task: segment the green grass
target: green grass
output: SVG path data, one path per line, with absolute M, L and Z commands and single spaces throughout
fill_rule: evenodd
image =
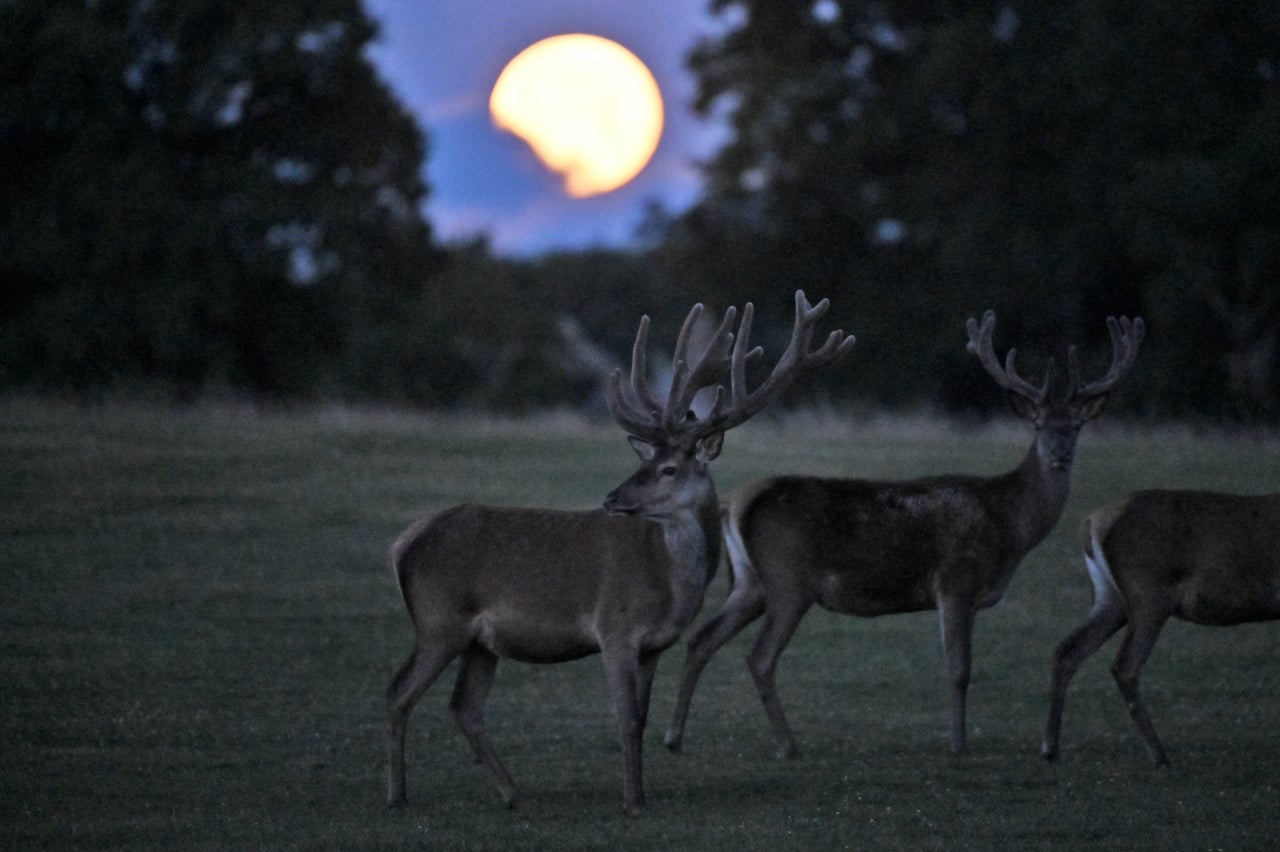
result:
M 660 665 L 646 741 L 647 816 L 621 817 L 620 761 L 598 657 L 551 668 L 503 663 L 487 710 L 492 734 L 524 794 L 521 809 L 508 813 L 446 716 L 449 673 L 422 700 L 409 726 L 409 809 L 386 810 L 381 736 L 383 688 L 411 645 L 410 626 L 386 563 L 388 542 L 419 515 L 462 501 L 592 507 L 631 471 L 634 460 L 616 428 L 563 416 L 514 422 L 337 410 L 260 412 L 228 405 L 174 410 L 120 405 L 85 408 L 11 400 L 0 407 L 0 844 L 5 847 L 328 848 L 525 848 L 1214 849 L 1274 848 L 1280 825 L 1280 630 L 1268 623 L 1218 630 L 1170 624 L 1145 672 L 1147 701 L 1175 766 L 1151 769 L 1108 673 L 1114 642 L 1085 664 L 1068 697 L 1061 764 L 1049 767 L 1037 756 L 1052 646 L 1085 616 L 1091 593 L 1070 534 L 1084 511 L 1138 486 L 1198 486 L 1245 492 L 1280 490 L 1280 443 L 1273 437 L 1199 436 L 1180 430 L 1089 428 L 1078 454 L 1075 492 L 1060 527 L 1024 562 L 1003 603 L 978 617 L 970 708 L 971 754 L 947 755 L 941 652 L 933 613 L 868 620 L 811 612 L 781 660 L 779 687 L 805 756 L 778 762 L 742 659 L 756 631 L 751 626 L 709 664 L 695 698 L 683 756 L 661 748 L 683 649 L 673 647 Z M 780 470 L 899 477 L 956 470 L 998 473 L 1020 460 L 1030 436 L 1016 424 L 966 432 L 926 419 L 845 424 L 819 417 L 745 427 L 732 435 L 714 471 L 722 494 L 751 478 Z M 725 592 L 723 571 L 708 596 L 708 612 Z

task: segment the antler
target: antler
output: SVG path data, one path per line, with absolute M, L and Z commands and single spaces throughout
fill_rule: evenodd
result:
M 1118 320 L 1114 317 L 1108 317 L 1107 322 L 1112 344 L 1113 354 L 1111 367 L 1103 377 L 1085 386 L 1081 386 L 1079 365 L 1075 346 L 1070 347 L 1068 353 L 1070 384 L 1066 401 L 1083 401 L 1107 394 L 1115 383 L 1132 367 L 1139 347 L 1145 335 L 1145 324 L 1140 316 L 1131 321 L 1122 315 Z
M 660 441 L 666 436 L 661 427 L 661 408 L 648 385 L 647 377 L 646 354 L 649 317 L 643 314 L 640 321 L 632 351 L 631 378 L 628 385 L 623 386 L 621 369 L 616 369 L 610 374 L 606 387 L 606 404 L 618 424 L 629 434 L 652 441 Z M 702 304 L 696 304 L 690 314 L 690 319 L 701 313 Z
M 754 391 L 747 391 L 746 363 L 764 352 L 760 347 L 748 348 L 754 310 L 752 303 L 745 306 L 736 338 L 731 330 L 738 311 L 730 306 L 702 356 L 691 365 L 688 359 L 688 347 L 692 329 L 703 310 L 702 304 L 695 305 L 683 324 L 674 350 L 672 387 L 665 405 L 659 403 L 647 384 L 645 357 L 648 317 L 642 317 L 633 348 L 630 383 L 623 385 L 620 369 L 610 375 L 605 398 L 616 421 L 626 432 L 649 441 L 668 442 L 690 447 L 703 437 L 735 427 L 750 418 L 806 371 L 827 365 L 848 352 L 854 343 L 854 336 L 833 330 L 821 348 L 809 351 L 815 323 L 830 308 L 827 298 L 811 307 L 801 290 L 796 293 L 796 319 L 790 343 L 767 379 Z M 700 420 L 689 416 L 689 407 L 699 390 L 716 385 L 716 398 L 707 417 Z M 727 376 L 729 388 L 726 395 L 724 381 Z
M 688 344 L 693 327 L 701 311 L 701 305 L 696 305 L 687 318 L 678 336 L 673 356 L 673 378 L 668 400 L 663 412 L 662 426 L 669 436 L 685 430 L 692 401 L 702 388 L 718 384 L 723 376 L 730 371 L 733 356 L 746 360 L 764 354 L 760 346 L 746 352 L 754 306 L 749 303 L 744 308 L 742 321 L 736 343 L 731 328 L 736 315 L 736 308 L 729 307 L 720 325 L 716 330 L 699 360 L 691 367 L 688 361 Z M 716 404 L 721 400 L 718 394 Z
M 728 404 L 721 410 L 724 400 L 722 388 L 717 397 L 716 404 L 706 419 L 698 424 L 699 436 L 733 428 L 750 418 L 795 381 L 802 373 L 828 365 L 849 352 L 855 341 L 854 335 L 847 335 L 841 330 L 833 330 L 819 349 L 810 351 L 810 345 L 816 323 L 829 309 L 829 300 L 824 298 L 816 305 L 810 305 L 801 289 L 796 291 L 795 298 L 795 316 L 792 335 L 787 347 L 768 377 L 753 391 L 748 392 L 745 374 L 745 359 L 741 356 L 750 330 L 753 308 L 751 304 L 746 305 L 739 341 L 731 361 L 730 385 Z
M 1016 348 L 1011 348 L 1007 354 L 1005 364 L 1001 366 L 993 351 L 992 337 L 995 324 L 995 311 L 986 310 L 980 327 L 974 318 L 969 318 L 966 323 L 969 339 L 967 346 L 968 351 L 977 355 L 982 365 L 1000 387 L 1025 397 L 1037 404 L 1042 404 L 1047 400 L 1055 369 L 1055 362 L 1050 358 L 1042 385 L 1038 388 L 1018 375 L 1015 368 Z

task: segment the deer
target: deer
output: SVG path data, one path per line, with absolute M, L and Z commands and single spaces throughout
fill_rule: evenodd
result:
M 1110 671 L 1154 766 L 1169 766 L 1167 753 L 1155 730 L 1139 690 L 1140 675 L 1163 626 L 1171 616 L 1198 625 L 1225 626 L 1280 619 L 1280 494 L 1236 495 L 1200 490 L 1140 490 L 1089 514 L 1079 526 L 1078 539 L 1093 588 L 1093 605 L 1085 621 L 1056 646 L 1053 660 L 1049 710 L 1041 753 L 1050 762 L 1058 760 L 1061 721 L 1068 684 L 1082 663 L 1123 627 L 1127 629 Z
M 763 623 L 746 661 L 765 710 L 780 759 L 798 757 L 799 751 L 774 684 L 778 660 L 805 614 L 815 603 L 833 612 L 864 617 L 937 609 L 950 688 L 949 750 L 958 754 L 966 749 L 966 699 L 971 670 L 971 640 L 976 612 L 999 602 L 1021 560 L 1050 533 L 1065 508 L 1077 438 L 1083 425 L 1100 414 L 1115 384 L 1131 369 L 1144 333 L 1143 319 L 1108 318 L 1113 362 L 1101 379 L 1082 385 L 1075 347 L 1069 347 L 1070 385 L 1063 399 L 1049 399 L 1055 366 L 1050 359 L 1041 386 L 1020 377 L 1015 367 L 1016 349 L 1010 349 L 1002 366 L 993 351 L 994 313 L 987 310 L 981 324 L 968 319 L 968 349 L 1006 395 L 1013 412 L 1036 427 L 1031 448 L 1018 468 L 999 476 L 946 475 L 903 481 L 873 481 L 788 475 L 753 482 L 730 497 L 723 525 L 731 571 L 729 592 L 720 608 L 691 635 L 665 744 L 671 751 L 681 752 L 691 699 L 701 672 L 714 653 L 752 621 L 763 616 Z
M 830 306 L 825 298 L 814 306 L 797 290 L 792 338 L 769 375 L 753 389 L 747 388 L 746 363 L 763 353 L 748 346 L 754 308 L 745 304 L 737 334 L 732 332 L 737 310 L 730 306 L 700 358 L 689 357 L 689 338 L 704 308 L 699 303 L 689 312 L 674 346 L 672 388 L 662 401 L 649 385 L 646 366 L 648 316 L 642 317 L 633 346 L 629 383 L 617 369 L 608 377 L 605 403 L 639 458 L 639 468 L 605 498 L 603 507 L 587 511 L 472 505 L 459 505 L 410 526 L 392 545 L 391 563 L 415 632 L 412 652 L 387 685 L 385 730 L 389 806 L 399 808 L 407 803 L 404 752 L 407 721 L 417 701 L 454 659 L 460 661 L 448 710 L 476 757 L 492 777 L 507 808 L 517 805 L 518 789 L 497 754 L 484 723 L 484 707 L 499 658 L 546 665 L 601 654 L 622 748 L 624 813 L 638 816 L 645 808 L 641 757 L 651 686 L 660 652 L 675 643 L 697 614 L 721 555 L 719 501 L 707 467 L 721 452 L 725 433 L 750 419 L 802 375 L 836 361 L 848 352 L 855 338 L 838 330 L 813 349 L 814 326 Z M 714 388 L 715 397 L 706 416 L 697 417 L 690 408 L 699 390 Z

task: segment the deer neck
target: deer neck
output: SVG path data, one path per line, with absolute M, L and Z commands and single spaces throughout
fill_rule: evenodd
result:
M 719 504 L 714 487 L 709 483 L 697 501 L 660 517 L 650 517 L 661 529 L 671 568 L 671 590 L 680 610 L 688 609 L 687 617 L 679 620 L 691 621 L 701 606 L 705 590 L 711 579 L 720 556 L 720 529 Z
M 1055 470 L 1041 456 L 1034 442 L 1026 457 L 1018 468 L 1001 478 L 1000 483 L 1010 517 L 1014 540 L 1015 557 L 1019 559 L 1043 540 L 1053 528 L 1063 513 L 1070 489 L 1070 469 Z

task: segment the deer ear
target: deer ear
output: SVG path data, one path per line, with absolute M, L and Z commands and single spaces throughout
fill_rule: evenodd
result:
M 1098 396 L 1088 398 L 1083 402 L 1079 404 L 1077 411 L 1077 416 L 1081 422 L 1087 422 L 1099 416 L 1103 411 L 1110 395 L 1105 393 Z
M 1007 398 L 1011 408 L 1016 415 L 1023 419 L 1034 423 L 1037 419 L 1039 414 L 1039 407 L 1034 401 L 1020 393 L 1013 391 L 1008 391 Z
M 724 431 L 717 431 L 699 440 L 695 448 L 696 457 L 700 463 L 706 464 L 718 457 L 722 449 L 724 437 Z
M 643 462 L 648 462 L 653 460 L 658 454 L 658 447 L 654 444 L 641 438 L 634 436 L 628 436 L 628 440 L 639 458 Z

